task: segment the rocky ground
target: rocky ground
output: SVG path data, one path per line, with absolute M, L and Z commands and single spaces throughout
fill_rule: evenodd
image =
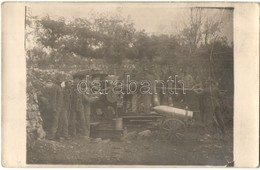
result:
M 132 131 L 128 133 L 126 138 L 118 140 L 103 139 L 99 138 L 93 139 L 86 139 L 78 137 L 70 140 L 52 141 L 44 139 L 42 140 L 37 140 L 34 146 L 27 150 L 27 164 L 70 164 L 93 165 L 225 165 L 233 160 L 233 133 L 230 129 L 225 135 L 215 134 L 208 134 L 192 125 L 188 130 L 185 141 L 183 143 L 175 144 L 171 144 L 164 141 L 161 138 L 158 131 L 151 131 L 151 133 L 145 133 L 148 135 L 141 134 L 137 131 Z

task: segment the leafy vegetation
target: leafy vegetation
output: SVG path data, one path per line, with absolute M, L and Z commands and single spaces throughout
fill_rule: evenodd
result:
M 186 22 L 182 21 L 184 26 L 176 35 L 163 34 L 165 35 L 150 34 L 146 33 L 144 29 L 140 31 L 135 29 L 133 21 L 118 14 L 114 15 L 97 13 L 91 15 L 87 18 L 76 18 L 70 19 L 49 17 L 48 15 L 43 17 L 27 15 L 26 25 L 27 47 L 27 67 L 35 67 L 43 69 L 55 68 L 62 70 L 76 70 L 97 67 L 111 74 L 119 74 L 134 69 L 143 69 L 142 65 L 152 70 L 151 65 L 163 68 L 168 68 L 176 74 L 181 74 L 181 70 L 188 70 L 197 82 L 208 77 L 214 78 L 224 88 L 233 89 L 233 82 L 229 83 L 229 80 L 233 80 L 233 45 L 226 38 L 221 36 L 222 22 L 214 22 L 205 16 L 202 9 L 192 8 L 189 16 Z M 150 66 L 146 62 L 150 62 Z

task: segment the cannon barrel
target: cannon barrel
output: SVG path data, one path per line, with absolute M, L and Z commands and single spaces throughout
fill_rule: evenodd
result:
M 164 115 L 162 116 L 171 117 L 186 118 L 191 119 L 193 116 L 193 112 L 188 110 L 176 108 L 168 106 L 160 105 L 161 106 L 157 106 L 153 107 L 153 110 L 160 114 Z

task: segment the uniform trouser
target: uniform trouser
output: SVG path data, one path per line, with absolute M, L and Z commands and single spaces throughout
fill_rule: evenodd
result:
M 90 105 L 88 106 L 84 106 L 85 121 L 86 131 L 86 135 L 89 136 L 90 134 L 90 118 L 91 110 Z
M 43 127 L 44 131 L 45 131 L 48 132 L 46 131 L 50 132 L 52 124 L 52 117 L 45 115 L 46 116 L 42 116 L 43 122 Z
M 213 106 L 215 107 L 211 106 L 213 107 L 206 107 L 206 109 L 204 111 L 202 116 L 203 116 L 204 123 L 206 126 L 208 130 L 213 130 L 214 125 L 217 125 L 220 129 L 222 133 L 225 133 L 225 126 L 223 120 L 222 115 L 220 111 L 220 106 Z M 215 120 L 214 118 L 215 115 Z
M 201 114 L 201 118 L 205 127 L 205 130 L 210 133 L 213 133 L 214 131 L 213 125 L 214 121 L 214 116 L 213 118 L 214 112 L 214 108 L 211 103 L 210 103 L 206 102 L 208 103 L 203 103 L 203 106 L 202 104 L 200 109 Z
M 185 91 L 186 94 L 183 94 L 184 100 L 185 105 L 189 107 L 188 108 L 191 110 L 194 110 L 193 106 L 193 102 L 194 102 L 192 98 L 193 98 L 193 95 L 191 91 Z
M 131 111 L 135 113 L 137 112 L 138 108 L 138 94 L 132 94 L 131 103 Z
M 205 112 L 204 111 L 200 111 L 201 121 L 202 124 L 206 123 L 205 122 Z
M 69 111 L 65 110 L 61 112 L 60 114 L 59 127 L 58 125 L 57 136 L 60 137 L 68 137 L 68 112 Z
M 150 94 L 143 94 L 144 109 L 145 114 L 146 113 L 149 113 L 150 111 L 151 104 L 152 100 L 152 95 Z
M 201 123 L 204 124 L 205 120 L 205 106 L 204 105 L 202 96 L 198 96 L 199 111 Z
M 69 129 L 69 133 L 72 137 L 76 136 L 76 119 L 77 111 L 73 111 L 70 113 L 69 120 L 69 126 L 68 131 Z
M 162 94 L 161 99 L 161 104 L 163 105 L 167 105 L 168 107 L 169 103 L 169 96 L 168 91 L 164 94 Z
M 83 111 L 78 113 L 79 117 L 79 133 L 84 136 L 89 136 L 90 128 L 90 107 L 89 105 L 85 105 L 84 108 L 84 110 Z
M 52 111 L 52 123 L 51 127 L 50 134 L 51 137 L 55 137 L 56 133 L 57 133 L 58 127 L 60 116 L 60 111 Z
M 216 120 L 222 133 L 225 133 L 225 126 L 223 120 L 222 115 L 220 111 L 220 107 L 215 107 L 214 113 L 216 118 Z

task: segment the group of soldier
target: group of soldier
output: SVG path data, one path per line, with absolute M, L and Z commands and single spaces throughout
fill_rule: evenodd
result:
M 198 114 L 195 114 L 197 120 L 198 120 L 205 126 L 207 130 L 212 131 L 216 131 L 213 129 L 220 129 L 222 134 L 225 134 L 226 130 L 225 129 L 225 125 L 223 117 L 223 105 L 224 107 L 223 98 L 221 92 L 218 87 L 218 83 L 216 81 L 209 77 L 205 79 L 203 79 L 198 82 L 196 82 L 190 74 L 186 71 L 184 71 L 180 78 L 184 83 L 185 94 L 181 94 L 182 98 L 181 102 L 190 110 L 197 111 L 198 108 Z
M 90 119 L 92 98 L 87 95 L 80 93 L 77 88 L 80 78 L 74 75 L 73 80 L 65 81 L 65 85 L 61 85 L 63 81 L 60 77 L 56 77 L 53 81 L 48 81 L 45 89 L 46 93 L 45 95 L 46 99 L 45 112 L 42 116 L 44 120 L 43 125 L 45 129 L 44 130 L 49 132 L 48 138 L 51 140 L 68 139 L 76 136 L 80 136 L 85 138 L 89 138 L 90 132 Z M 184 71 L 182 78 L 185 83 L 186 94 L 181 97 L 186 107 L 187 105 L 191 111 L 195 109 L 191 107 L 194 103 L 198 103 L 199 114 L 197 114 L 197 118 L 199 117 L 200 121 L 209 129 L 211 129 L 212 125 L 217 124 L 223 134 L 225 132 L 225 128 L 221 108 L 223 103 L 221 97 L 220 92 L 215 81 L 208 79 L 197 84 L 196 84 L 191 75 Z M 178 103 L 173 96 L 164 95 L 160 97 L 160 104 L 165 105 L 170 105 L 169 99 L 171 99 L 174 106 L 179 107 L 174 104 Z M 151 95 L 143 95 L 143 96 L 148 113 L 153 100 Z M 135 108 L 134 95 L 132 95 L 132 108 Z M 41 104 L 41 98 L 40 98 L 39 104 Z M 134 112 L 137 109 L 133 109 Z
M 207 130 L 211 131 L 215 131 L 216 127 L 222 131 L 220 132 L 224 134 L 226 132 L 225 128 L 225 124 L 223 118 L 223 108 L 224 104 L 222 95 L 218 87 L 218 83 L 209 77 L 204 79 L 197 80 L 196 81 L 186 69 L 179 74 L 178 79 L 182 82 L 184 87 L 180 86 L 178 89 L 178 94 L 162 93 L 163 89 L 155 85 L 155 88 L 151 87 L 155 91 L 157 92 L 157 95 L 147 94 L 135 94 L 131 95 L 129 99 L 132 104 L 131 112 L 138 112 L 138 104 L 143 103 L 144 108 L 142 111 L 146 113 L 150 113 L 150 106 L 163 105 L 168 105 L 179 108 L 188 109 L 196 112 L 194 116 L 196 120 L 200 122 Z M 166 71 L 157 77 L 156 73 L 145 71 L 141 72 L 145 74 L 139 79 L 143 79 L 150 80 L 152 83 L 154 79 L 164 80 L 165 83 L 170 77 L 174 77 L 175 73 L 171 71 Z M 170 90 L 172 89 L 168 88 L 173 86 L 169 84 L 165 87 Z M 141 101 L 138 101 L 138 96 L 142 96 L 140 98 Z M 183 93 L 183 89 L 185 90 L 185 94 Z M 155 70 L 154 68 L 149 70 Z M 132 76 L 135 78 L 138 80 L 138 78 Z M 137 75 L 142 76 L 142 74 Z M 161 69 L 162 71 L 165 69 Z
M 49 132 L 47 136 L 48 139 L 53 140 L 69 139 L 78 136 L 85 138 L 89 138 L 90 132 L 90 102 L 89 97 L 84 94 L 80 93 L 77 88 L 77 85 L 80 80 L 79 77 L 74 77 L 73 81 L 71 80 L 67 81 L 63 81 L 58 75 L 54 80 L 48 80 L 45 90 L 46 95 L 44 95 L 46 99 L 44 104 L 43 104 L 45 108 L 39 110 L 44 110 L 43 116 L 43 124 L 44 130 Z M 41 96 L 39 99 L 39 104 L 43 103 Z
M 196 82 L 193 78 L 188 72 L 184 72 L 184 73 L 181 78 L 184 83 L 184 86 L 186 90 L 185 94 L 183 96 L 183 101 L 186 107 L 187 105 L 190 110 L 195 110 L 199 109 L 199 114 L 196 114 L 198 120 L 205 126 L 207 130 L 212 131 L 216 131 L 213 129 L 220 129 L 222 134 L 225 134 L 226 131 L 223 116 L 223 108 L 224 104 L 223 101 L 223 97 L 216 81 L 209 77 L 205 79 L 203 79 L 198 82 Z

